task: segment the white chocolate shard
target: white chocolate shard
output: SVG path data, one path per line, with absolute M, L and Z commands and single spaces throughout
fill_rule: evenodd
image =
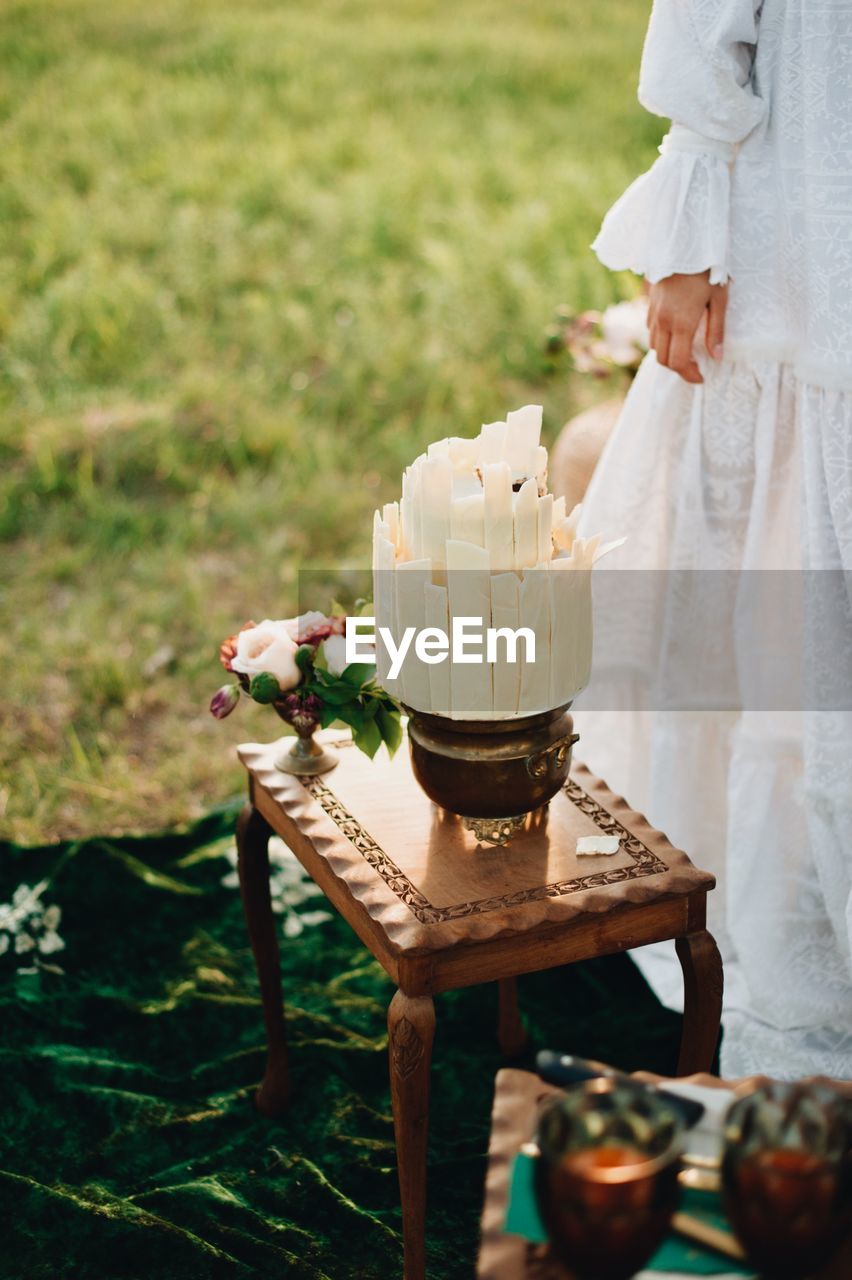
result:
M 535 451 L 533 463 L 532 472 L 537 481 L 540 493 L 544 491 L 546 487 L 548 464 L 548 458 L 547 449 L 540 444 Z
M 442 662 L 427 664 L 428 668 L 431 708 L 441 714 L 451 715 L 452 711 L 450 659 L 448 655 Z M 427 628 L 436 628 L 448 636 L 450 631 L 448 616 L 448 592 L 446 587 L 430 584 L 425 586 L 425 624 Z
M 379 512 L 375 510 L 373 522 L 373 543 L 372 566 L 373 570 L 376 571 L 379 549 L 380 543 L 390 542 L 390 530 L 388 525 L 382 518 Z
M 506 422 L 503 421 L 483 424 L 480 435 L 478 454 L 478 464 L 481 470 L 488 465 L 504 461 L 507 427 Z
M 557 549 L 570 552 L 576 537 L 581 511 L 581 504 L 577 504 L 572 510 L 570 514 L 559 522 L 554 521 L 554 543 Z
M 431 581 L 432 566 L 430 560 L 424 559 L 400 565 L 395 575 L 397 604 L 397 628 L 394 637 L 395 643 L 398 647 L 407 628 L 413 627 L 415 636 L 424 628 L 426 603 L 425 588 Z M 399 695 L 404 702 L 415 709 L 429 712 L 431 708 L 431 696 L 428 666 L 417 657 L 412 643 L 407 652 L 398 678 L 402 691 Z
M 535 476 L 536 451 L 539 445 L 542 421 L 542 406 L 528 405 L 507 414 L 507 427 L 505 457 L 512 468 L 513 475 L 516 479 Z
M 485 503 L 483 494 L 480 492 L 472 496 L 453 499 L 450 512 L 451 539 L 458 541 L 471 543 L 484 550 L 485 536 Z
M 548 494 L 538 499 L 537 550 L 537 561 L 540 563 L 549 561 L 553 554 L 552 524 L 553 510 L 553 496 Z
M 419 508 L 415 498 L 414 467 L 407 467 L 403 473 L 402 482 L 402 492 L 400 502 L 400 523 L 401 535 L 400 558 L 405 561 L 414 557 L 414 528 L 415 518 L 419 527 Z
M 387 567 L 382 567 L 382 554 L 377 557 L 379 566 L 373 572 L 373 595 L 376 624 L 376 667 L 378 683 L 394 697 L 401 697 L 401 690 L 398 679 L 390 679 L 390 658 L 386 647 L 379 638 L 379 627 L 389 628 L 392 635 L 396 635 L 398 631 L 396 587 L 397 576 L 393 569 L 393 559 Z
M 493 709 L 495 717 L 511 717 L 517 714 L 520 691 L 520 662 L 508 662 L 508 652 L 504 642 L 498 637 L 497 646 L 497 658 L 493 665 Z M 513 571 L 491 575 L 492 626 L 496 629 L 508 628 L 515 632 L 521 624 L 519 616 L 519 579 Z
M 602 836 L 587 836 L 577 838 L 576 845 L 576 856 L 591 855 L 601 855 L 610 856 L 618 852 L 620 847 L 620 841 L 618 837 Z
M 396 501 L 383 505 L 382 516 L 383 521 L 388 527 L 390 541 L 397 547 L 399 540 L 399 503 Z
M 601 541 L 601 535 L 597 534 L 587 539 L 579 537 L 575 539 L 571 550 L 570 561 L 573 567 L 582 570 L 588 570 L 592 568 L 597 550 Z
M 479 572 L 487 571 L 489 567 L 489 560 L 487 551 L 479 545 L 456 539 L 450 539 L 447 543 L 447 566 L 448 572 L 474 571 Z
M 534 566 L 538 561 L 538 493 L 535 479 L 528 479 L 521 487 L 514 500 L 514 542 L 515 568 L 521 570 Z
M 478 437 L 472 438 L 451 437 L 448 442 L 449 457 L 454 469 L 462 471 L 474 471 L 477 463 Z
M 505 460 L 485 465 L 483 473 L 484 501 L 484 544 L 489 553 L 491 571 L 497 573 L 511 570 L 515 566 L 513 500 L 511 470 Z
M 439 455 L 425 459 L 422 470 L 421 541 L 424 555 L 429 557 L 436 567 L 443 568 L 445 563 L 445 545 L 447 538 L 451 536 L 451 510 L 453 475 L 448 456 Z
M 456 619 L 475 618 L 475 630 L 481 632 L 480 643 L 484 646 L 485 632 L 491 625 L 491 584 L 489 558 L 486 548 L 452 538 L 447 543 L 447 569 L 448 611 L 451 641 Z M 491 667 L 484 661 L 464 661 L 457 648 L 453 650 L 451 670 L 452 718 L 487 719 L 493 717 L 493 701 Z M 484 658 L 484 649 L 470 649 L 471 656 L 475 653 Z

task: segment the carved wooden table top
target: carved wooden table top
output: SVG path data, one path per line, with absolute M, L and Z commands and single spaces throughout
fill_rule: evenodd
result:
M 581 916 L 713 888 L 714 877 L 695 868 L 689 859 L 582 765 L 576 765 L 565 789 L 505 847 L 480 846 L 456 816 L 438 810 L 416 784 L 404 745 L 391 761 L 383 751 L 372 761 L 350 745 L 342 745 L 340 763 L 330 774 L 301 780 L 275 770 L 276 744 L 240 746 L 240 758 L 253 777 L 255 803 L 276 829 L 282 818 L 295 829 L 297 855 L 308 841 L 344 894 L 362 906 L 371 923 L 383 933 L 390 953 L 429 953 L 567 923 Z M 576 838 L 595 834 L 617 835 L 622 843 L 616 855 L 577 856 Z

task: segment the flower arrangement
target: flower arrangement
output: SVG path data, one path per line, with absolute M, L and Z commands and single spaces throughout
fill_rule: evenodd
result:
M 301 744 L 309 743 L 315 731 L 340 720 L 351 728 L 354 743 L 372 759 L 383 741 L 392 755 L 402 740 L 400 705 L 377 684 L 374 663 L 346 663 L 344 635 L 346 616 L 336 605 L 329 615 L 314 611 L 290 619 L 248 622 L 220 646 L 220 659 L 226 670 L 236 675 L 236 683 L 226 684 L 214 694 L 209 711 L 219 720 L 231 714 L 244 695 L 261 704 L 271 705 L 281 719 L 294 728 Z M 285 771 L 303 773 L 318 772 L 334 763 L 334 757 L 313 744 L 309 746 L 298 746 L 277 765 Z
M 576 313 L 566 306 L 558 308 L 553 322 L 546 332 L 547 351 L 553 357 L 566 350 L 575 370 L 601 379 L 610 377 L 617 370 L 624 370 L 633 376 L 649 348 L 650 338 L 647 323 L 648 297 L 640 294 L 635 298 L 612 305 L 602 312 L 591 310 Z

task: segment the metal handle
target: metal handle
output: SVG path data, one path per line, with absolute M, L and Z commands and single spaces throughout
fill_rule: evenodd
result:
M 527 770 L 531 777 L 536 778 L 545 777 L 552 765 L 554 773 L 563 768 L 568 754 L 573 746 L 579 739 L 579 734 L 571 733 L 555 741 L 543 750 L 527 757 L 526 764 Z

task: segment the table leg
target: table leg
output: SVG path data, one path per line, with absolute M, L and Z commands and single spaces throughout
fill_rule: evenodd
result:
M 721 1019 L 723 987 L 723 970 L 721 958 L 715 940 L 708 931 L 702 930 L 676 939 L 676 951 L 681 964 L 684 980 L 684 1020 L 680 1053 L 677 1070 L 678 1075 L 710 1071 L 718 1042 Z
M 526 1047 L 528 1039 L 527 1033 L 520 1012 L 516 977 L 499 980 L 498 1042 L 502 1054 L 510 1059 L 519 1056 Z
M 261 814 L 249 804 L 241 812 L 237 824 L 238 870 L 245 919 L 258 974 L 267 1039 L 267 1060 L 265 1074 L 255 1098 L 257 1108 L 265 1115 L 276 1117 L 284 1113 L 289 1101 L 289 1069 L 280 970 L 280 958 L 276 923 L 270 900 L 268 845 L 271 828 Z
M 404 1280 L 425 1280 L 425 1230 L 428 1117 L 431 1056 L 435 1025 L 434 1003 L 430 996 L 410 997 L 398 989 L 390 1004 L 388 1014 L 390 1083 L 394 1121 L 403 1224 L 404 1256 Z

